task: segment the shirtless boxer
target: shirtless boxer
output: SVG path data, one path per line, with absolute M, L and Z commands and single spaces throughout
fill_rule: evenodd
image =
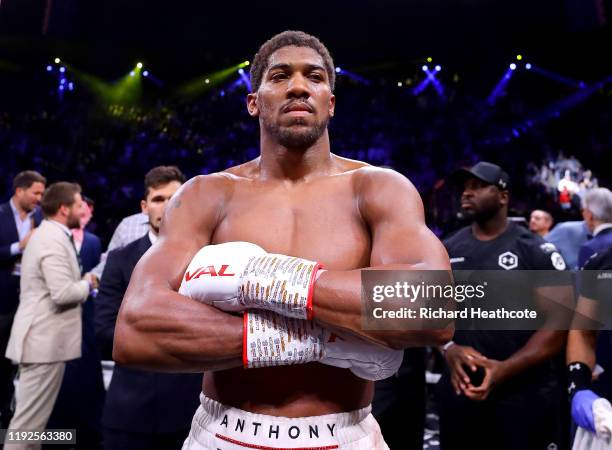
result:
M 245 313 L 227 312 L 176 293 L 182 282 L 195 274 L 184 275 L 193 257 L 204 246 L 224 252 L 222 243 L 241 241 L 247 252 L 250 243 L 275 254 L 298 256 L 325 266 L 313 279 L 310 319 L 307 324 L 341 331 L 361 342 L 370 341 L 376 349 L 445 344 L 452 336 L 453 329 L 373 332 L 361 329 L 360 269 L 370 267 L 401 269 L 450 269 L 449 258 L 443 246 L 425 224 L 421 199 L 411 182 L 392 170 L 376 168 L 331 154 L 327 125 L 334 112 L 334 65 L 326 48 L 315 38 L 304 33 L 288 31 L 275 36 L 261 47 L 251 66 L 253 92 L 247 95 L 248 114 L 259 119 L 261 157 L 221 173 L 195 177 L 176 193 L 166 211 L 158 242 L 140 261 L 134 271 L 117 321 L 113 357 L 120 364 L 170 371 L 205 371 L 201 406 L 196 413 L 184 449 L 302 448 L 387 449 L 369 409 L 373 393 L 373 383 L 345 368 L 336 367 L 319 354 L 319 362 L 243 369 L 243 340 L 251 343 L 252 329 L 244 325 L 244 316 L 261 318 L 261 311 L 250 309 Z M 224 264 L 239 258 L 231 245 L 220 260 L 211 262 L 216 276 L 222 275 Z M 279 313 L 274 320 L 280 323 L 288 318 Z M 213 279 L 210 269 L 200 280 Z M 246 365 L 258 365 L 250 359 Z

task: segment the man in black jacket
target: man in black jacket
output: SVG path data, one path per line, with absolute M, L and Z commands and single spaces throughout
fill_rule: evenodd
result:
M 10 407 L 14 389 L 13 382 L 15 370 L 10 360 L 4 357 L 11 329 L 14 316 L 19 300 L 20 263 L 21 255 L 27 244 L 32 233 L 42 220 L 42 215 L 39 205 L 45 188 L 46 180 L 43 176 L 34 171 L 25 171 L 18 174 L 13 181 L 13 194 L 9 201 L 0 205 L 0 355 L 0 428 L 7 428 L 12 416 Z
M 198 396 L 201 390 L 202 374 L 178 374 L 158 373 L 128 368 L 116 365 L 108 391 L 102 418 L 105 450 L 168 449 L 180 449 L 191 425 L 191 419 L 199 403 Z M 133 270 L 140 258 L 156 242 L 163 213 L 169 199 L 179 189 L 185 178 L 177 167 L 161 166 L 151 170 L 145 177 L 145 198 L 141 203 L 142 211 L 149 216 L 149 230 L 147 234 L 123 248 L 110 252 L 106 263 L 96 303 L 96 335 L 103 359 L 111 359 L 116 318 Z

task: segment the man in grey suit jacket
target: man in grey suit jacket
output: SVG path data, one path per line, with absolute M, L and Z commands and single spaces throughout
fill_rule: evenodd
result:
M 42 209 L 46 219 L 32 236 L 22 258 L 20 300 L 13 324 L 5 356 L 19 365 L 19 379 L 16 409 L 9 428 L 14 429 L 44 430 L 60 388 L 66 361 L 81 357 L 81 305 L 97 285 L 97 279 L 89 273 L 82 277 L 77 254 L 72 239 L 71 228 L 78 228 L 82 202 L 79 184 L 60 182 L 50 186 L 43 196 Z M 6 448 L 17 449 L 31 449 L 40 448 L 40 444 L 9 444 L 5 440 Z

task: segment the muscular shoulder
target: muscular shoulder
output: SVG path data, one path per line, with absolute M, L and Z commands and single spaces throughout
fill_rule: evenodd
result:
M 406 177 L 391 169 L 381 168 L 366 165 L 355 169 L 352 174 L 352 181 L 355 194 L 362 216 L 369 222 L 376 221 L 382 218 L 396 215 L 411 217 L 416 221 L 421 221 L 423 217 L 423 205 L 419 194 L 414 186 Z
M 356 192 L 363 194 L 368 194 L 383 191 L 398 189 L 407 194 L 413 195 L 414 194 L 418 195 L 415 187 L 405 176 L 391 169 L 371 166 L 365 164 L 357 167 L 352 170 L 354 184 Z
M 213 174 L 196 176 L 185 183 L 172 198 L 165 211 L 160 231 L 160 238 L 165 239 L 171 237 L 182 240 L 188 235 L 198 243 L 204 242 L 206 243 L 212 232 L 222 219 L 225 206 L 232 196 L 235 182 L 232 175 L 225 173 L 217 173 Z
M 235 181 L 235 176 L 226 172 L 220 172 L 206 175 L 199 175 L 192 178 L 185 183 L 179 190 L 173 199 L 178 199 L 173 206 L 176 207 L 182 206 L 184 202 L 192 202 L 197 204 L 222 201 L 226 199 L 232 192 Z

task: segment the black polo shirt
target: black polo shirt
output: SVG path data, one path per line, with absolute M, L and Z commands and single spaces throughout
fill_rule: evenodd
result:
M 519 225 L 509 222 L 507 229 L 497 238 L 487 241 L 481 241 L 473 235 L 471 225 L 463 228 L 447 239 L 444 243 L 448 252 L 453 270 L 542 270 L 557 271 L 566 269 L 566 265 L 561 255 L 553 245 Z M 453 340 L 460 345 L 471 346 L 489 358 L 500 360 L 506 360 L 524 346 L 534 332 L 530 330 L 457 330 Z M 559 361 L 550 361 L 527 370 L 520 378 L 544 377 L 548 379 L 554 378 L 559 368 Z M 515 295 L 530 299 L 533 294 L 532 288 L 518 281 L 508 288 Z M 517 274 L 517 281 L 521 275 Z

